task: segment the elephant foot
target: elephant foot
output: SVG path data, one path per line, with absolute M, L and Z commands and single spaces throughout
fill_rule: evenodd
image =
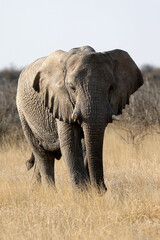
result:
M 89 191 L 89 189 L 91 185 L 90 186 L 90 181 L 88 175 L 84 172 L 85 173 L 84 175 L 80 174 L 76 174 L 71 176 L 71 180 L 73 188 L 76 189 L 81 192 Z
M 103 183 L 100 185 L 96 186 L 96 189 L 99 195 L 102 196 L 107 192 L 107 188 L 105 184 Z
M 39 184 L 40 185 L 44 187 L 55 187 L 55 181 L 53 176 L 50 176 L 42 173 L 42 175 L 40 172 L 38 167 L 36 163 L 35 162 L 35 166 L 32 179 L 32 184 L 35 185 Z

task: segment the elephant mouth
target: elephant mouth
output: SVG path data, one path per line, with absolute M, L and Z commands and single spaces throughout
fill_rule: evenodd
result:
M 112 116 L 112 120 L 120 121 L 120 117 L 113 114 Z
M 75 110 L 74 110 L 71 116 L 72 121 L 75 122 L 76 122 L 81 125 L 82 123 L 82 118 L 80 114 L 80 109 L 79 111 Z M 120 117 L 112 113 L 112 115 L 111 113 L 107 123 L 109 123 L 113 121 L 113 120 L 118 121 L 120 121 Z
M 79 115 L 80 115 L 78 111 L 73 111 L 71 118 L 75 123 L 77 121 L 79 117 Z

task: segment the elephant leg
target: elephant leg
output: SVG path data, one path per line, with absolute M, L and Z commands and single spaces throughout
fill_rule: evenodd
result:
M 55 161 L 53 152 L 47 151 L 40 145 L 38 139 L 36 138 L 35 137 L 30 128 L 22 113 L 21 112 L 20 116 L 23 130 L 26 138 L 32 149 L 35 161 L 35 165 L 34 176 L 39 183 L 41 178 L 42 185 L 43 184 L 53 184 L 55 183 L 54 174 L 54 161 Z M 31 161 L 32 163 L 33 159 L 31 156 Z
M 38 146 L 34 146 L 33 149 L 34 154 L 35 158 L 35 164 L 34 175 L 38 182 L 42 181 L 42 184 L 48 184 L 46 185 L 55 184 L 54 173 L 54 161 L 55 163 L 54 154 L 51 152 L 47 151 L 42 148 L 44 147 Z
M 28 171 L 34 166 L 33 181 L 35 181 L 41 183 L 41 177 L 37 164 L 35 162 L 35 158 L 33 153 L 32 152 L 30 159 L 29 158 L 26 162 L 26 166 Z
M 81 131 L 80 126 L 79 126 L 75 124 L 70 125 L 60 121 L 57 121 L 58 130 L 60 145 L 62 156 L 62 157 L 66 163 L 69 169 L 70 174 L 73 184 L 79 188 L 84 188 L 84 185 L 86 188 L 86 184 L 89 180 L 84 166 L 83 154 L 82 152 L 81 135 Z

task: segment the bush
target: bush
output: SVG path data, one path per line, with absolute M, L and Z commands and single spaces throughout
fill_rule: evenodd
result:
M 14 70 L 8 69 L 10 70 L 5 69 L 0 72 L 0 140 L 1 142 L 4 137 L 4 136 L 12 132 L 15 132 L 16 129 L 21 129 L 20 122 L 16 106 L 16 95 L 18 78 L 20 73 L 20 71 L 14 69 Z M 20 133 L 17 136 L 21 133 L 21 130 L 20 130 L 16 133 Z
M 7 68 L 3 69 L 0 73 L 0 85 L 5 84 L 8 82 L 9 83 L 13 81 L 17 81 L 20 74 L 21 70 L 17 70 L 16 68 L 12 67 L 8 69 Z
M 152 65 L 146 64 L 141 67 L 141 71 L 144 77 L 145 74 L 153 72 L 156 68 Z
M 125 110 L 124 110 L 121 118 L 121 122 L 119 125 L 115 123 L 118 128 L 121 128 L 125 133 L 122 137 L 126 142 L 134 144 L 136 146 L 138 146 L 145 136 L 151 133 L 153 129 L 158 133 L 160 133 L 160 69 L 158 69 L 144 75 L 144 85 L 136 92 L 130 97 L 130 104 L 126 106 Z

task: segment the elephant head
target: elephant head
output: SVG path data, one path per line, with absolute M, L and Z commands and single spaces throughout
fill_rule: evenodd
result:
M 46 107 L 49 108 L 54 117 L 69 124 L 73 124 L 77 121 L 75 124 L 80 124 L 83 130 L 88 161 L 90 178 L 92 182 L 99 186 L 104 186 L 102 160 L 102 152 L 104 131 L 107 123 L 112 122 L 112 116 L 121 113 L 126 104 L 128 104 L 130 95 L 136 91 L 143 83 L 141 72 L 126 51 L 116 50 L 102 53 L 96 52 L 90 47 L 82 47 L 80 48 L 73 49 L 68 52 L 61 51 L 57 51 L 48 56 L 42 65 L 34 80 L 33 87 L 40 95 Z

